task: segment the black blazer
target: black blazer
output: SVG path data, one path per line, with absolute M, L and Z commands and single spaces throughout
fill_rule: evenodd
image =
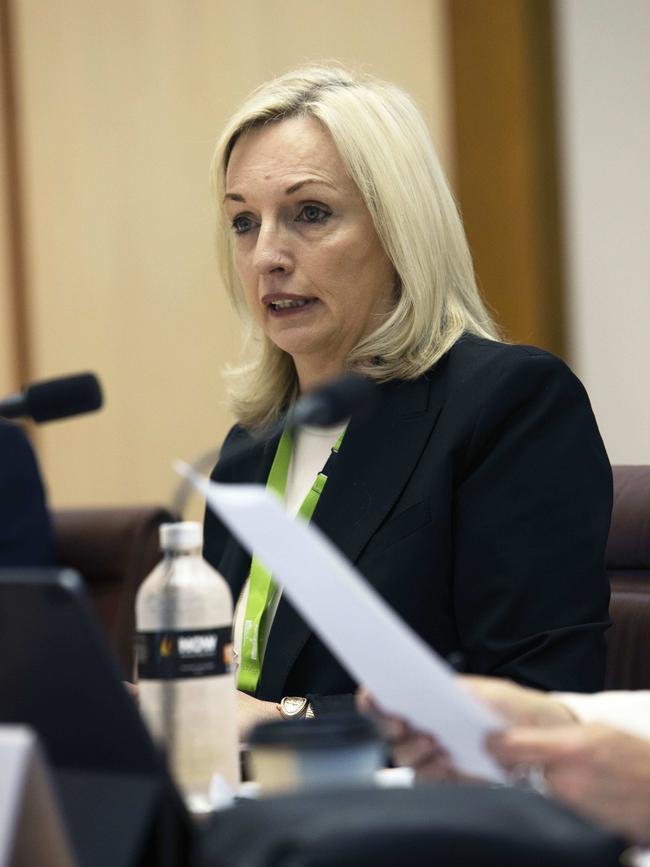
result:
M 46 505 L 44 489 L 34 454 L 27 438 L 21 429 L 15 425 L 0 419 L 0 567 L 42 567 L 55 565 L 55 548 L 53 531 Z
M 467 671 L 502 676 L 543 689 L 593 691 L 603 687 L 609 587 L 603 563 L 612 503 L 611 469 L 584 388 L 562 361 L 536 348 L 501 344 L 466 334 L 427 374 L 414 381 L 396 381 L 380 386 L 382 401 L 369 417 L 352 419 L 313 519 L 400 615 L 443 656 L 462 653 Z M 274 701 L 285 695 L 331 696 L 352 692 L 357 685 L 282 596 L 270 634 L 256 697 Z M 205 556 L 227 579 L 236 600 L 249 570 L 250 558 L 210 512 L 205 519 Z M 228 461 L 229 451 L 249 435 L 237 425 L 230 432 L 212 477 L 221 481 L 265 482 L 278 440 L 254 448 L 245 458 Z

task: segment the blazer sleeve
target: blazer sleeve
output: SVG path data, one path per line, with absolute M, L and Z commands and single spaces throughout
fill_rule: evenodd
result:
M 453 507 L 454 535 L 453 595 L 460 640 L 469 671 L 507 677 L 540 688 L 582 692 L 602 689 L 605 665 L 605 630 L 608 625 L 609 584 L 603 563 L 612 505 L 611 470 L 585 390 L 568 368 L 554 356 L 522 348 L 515 364 L 511 364 L 493 381 L 488 380 L 465 457 Z

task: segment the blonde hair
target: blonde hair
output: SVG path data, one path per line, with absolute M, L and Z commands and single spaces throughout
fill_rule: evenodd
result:
M 256 326 L 246 308 L 243 290 L 233 265 L 231 228 L 222 206 L 228 160 L 238 138 L 253 127 L 295 116 L 314 116 L 328 130 L 349 173 L 362 194 L 382 244 L 395 269 L 398 280 L 398 299 L 390 315 L 350 351 L 346 367 L 378 381 L 418 378 L 443 356 L 465 331 L 498 340 L 497 330 L 479 296 L 467 242 L 456 205 L 434 150 L 424 120 L 411 99 L 396 86 L 334 66 L 312 67 L 288 73 L 256 89 L 228 122 L 217 145 L 210 174 L 217 203 L 217 253 L 224 284 L 245 326 L 243 362 L 226 370 L 231 410 L 245 427 L 259 427 L 269 423 L 297 397 L 298 384 L 292 357 L 274 345 Z

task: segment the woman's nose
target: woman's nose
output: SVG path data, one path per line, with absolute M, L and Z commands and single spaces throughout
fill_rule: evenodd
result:
M 254 256 L 254 266 L 260 274 L 270 273 L 277 270 L 288 271 L 292 269 L 293 257 L 286 238 L 277 226 L 262 226 L 258 233 Z

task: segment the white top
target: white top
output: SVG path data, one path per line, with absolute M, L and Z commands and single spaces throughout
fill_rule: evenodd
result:
M 595 722 L 605 724 L 637 736 L 650 739 L 650 690 L 622 691 L 603 691 L 593 694 L 555 693 L 554 696 L 569 708 L 582 723 Z
M 285 502 L 287 513 L 295 516 L 312 486 L 318 474 L 324 467 L 335 444 L 347 425 L 346 421 L 338 426 L 325 428 L 308 426 L 303 426 L 292 433 L 293 447 L 287 482 Z M 241 652 L 242 636 L 249 589 L 249 580 L 247 577 L 236 605 L 233 621 L 233 662 L 238 668 Z M 267 641 L 281 596 L 282 589 L 278 586 L 269 604 L 265 634 L 260 637 L 260 652 L 263 659 Z

